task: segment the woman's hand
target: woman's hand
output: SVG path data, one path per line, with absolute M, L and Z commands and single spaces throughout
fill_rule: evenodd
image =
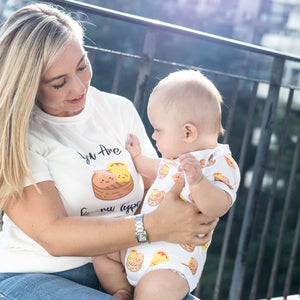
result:
M 205 245 L 211 238 L 212 231 L 216 226 L 218 222 L 218 218 L 211 219 L 200 213 L 195 204 L 182 201 L 179 197 L 181 191 L 184 185 L 184 181 L 183 178 L 179 178 L 170 191 L 166 195 L 164 199 L 156 210 L 144 216 L 145 227 L 148 233 L 150 242 L 159 241 L 164 241 L 174 243 L 187 243 L 199 246 Z M 203 234 L 203 237 L 199 237 L 198 234 Z

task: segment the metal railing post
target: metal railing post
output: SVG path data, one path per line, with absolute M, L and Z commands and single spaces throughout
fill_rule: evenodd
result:
M 229 295 L 229 300 L 235 300 L 240 299 L 241 295 L 246 265 L 247 256 L 250 244 L 256 205 L 259 197 L 261 185 L 262 184 L 268 153 L 273 126 L 276 114 L 276 110 L 278 102 L 280 87 L 285 63 L 285 59 L 277 57 L 275 57 L 273 63 L 270 82 L 269 91 L 264 110 L 259 144 L 256 153 L 252 180 L 248 196 L 243 221 L 234 268 L 232 280 Z
M 232 93 L 230 105 L 230 109 L 227 117 L 225 131 L 226 129 L 223 141 L 224 144 L 227 144 L 229 140 L 230 132 L 232 127 L 235 109 L 236 107 L 237 98 L 239 85 L 240 82 L 239 79 L 235 79 Z
M 120 55 L 118 58 L 115 71 L 114 76 L 112 87 L 112 93 L 118 94 L 118 90 L 120 78 L 122 67 L 123 59 L 123 55 Z
M 300 208 L 299 206 L 298 213 L 297 223 L 296 227 L 295 232 L 292 249 L 290 257 L 290 259 L 287 274 L 284 286 L 283 295 L 284 299 L 286 299 L 288 297 L 290 289 L 292 279 L 292 275 L 295 264 L 297 249 L 298 244 L 300 236 Z
M 229 244 L 229 240 L 232 228 L 235 210 L 236 205 L 233 205 L 229 211 L 229 215 L 227 221 L 221 253 L 216 282 L 214 291 L 213 300 L 218 300 L 220 292 L 221 284 L 225 262 L 225 260 Z M 243 137 L 243 141 L 240 155 L 238 163 L 240 171 L 242 175 L 244 170 L 244 165 L 246 154 L 248 147 L 249 139 L 251 132 L 252 125 L 254 113 L 257 101 L 257 94 L 258 86 L 259 82 L 254 82 L 252 92 L 250 104 L 245 131 L 245 133 Z
M 157 40 L 159 29 L 155 27 L 148 27 L 145 38 L 143 52 L 138 75 L 134 99 L 134 104 L 142 119 L 143 119 L 145 113 L 147 101 L 146 100 L 146 91 L 149 78 L 151 71 L 152 64 L 154 56 L 156 50 Z
M 286 142 L 289 120 L 293 98 L 294 90 L 290 89 L 284 120 L 282 126 L 281 139 L 279 149 L 277 154 L 276 161 L 277 162 L 273 176 L 273 180 L 269 199 L 264 222 L 261 238 L 261 241 L 257 257 L 256 265 L 254 274 L 250 293 L 249 300 L 256 300 L 256 294 L 258 286 L 261 269 L 263 262 L 263 258 L 267 239 L 267 235 L 269 231 L 269 227 L 271 222 L 271 217 L 275 200 L 276 190 L 280 172 L 280 167 Z
M 295 148 L 291 168 L 290 177 L 283 209 L 281 222 L 277 242 L 275 249 L 276 249 L 273 261 L 270 279 L 266 298 L 270 300 L 273 296 L 275 284 L 276 277 L 279 264 L 280 255 L 284 237 L 284 233 L 288 216 L 288 212 L 292 196 L 297 169 L 299 161 L 300 151 L 300 130 L 299 130 L 296 147 Z

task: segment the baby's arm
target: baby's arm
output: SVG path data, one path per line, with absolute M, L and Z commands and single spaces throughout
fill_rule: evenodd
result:
M 180 164 L 179 170 L 185 172 L 186 178 L 189 185 L 191 198 L 195 203 L 199 210 L 205 215 L 212 217 L 220 217 L 226 213 L 230 208 L 232 203 L 231 196 L 225 191 L 211 182 L 203 175 L 201 166 L 199 161 L 192 155 L 188 154 L 180 155 L 181 166 Z
M 160 159 L 156 158 L 152 158 L 142 155 L 142 151 L 140 143 L 138 139 L 135 135 L 131 134 L 130 133 L 131 142 L 126 144 L 125 148 L 130 154 L 135 165 L 135 167 L 139 173 L 143 176 L 154 180 L 156 178 L 158 167 L 159 167 Z

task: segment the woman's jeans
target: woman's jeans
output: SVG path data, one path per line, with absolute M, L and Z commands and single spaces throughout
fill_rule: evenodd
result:
M 0 273 L 0 299 L 7 300 L 90 300 L 97 299 L 110 300 L 117 299 L 103 292 L 99 291 L 100 285 L 94 270 L 93 265 L 90 263 L 81 267 L 61 272 L 45 274 L 46 273 Z M 183 299 L 186 300 L 198 299 L 191 295 L 189 295 Z

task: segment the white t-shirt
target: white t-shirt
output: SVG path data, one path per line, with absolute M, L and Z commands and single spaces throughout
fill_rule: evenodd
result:
M 87 95 L 86 106 L 80 114 L 70 117 L 59 117 L 48 115 L 36 106 L 31 119 L 29 134 L 29 157 L 35 183 L 50 180 L 54 182 L 66 210 L 69 216 L 103 216 L 115 217 L 132 215 L 142 200 L 144 189 L 142 179 L 137 173 L 129 153 L 125 149 L 125 144 L 128 139 L 129 133 L 133 133 L 140 139 L 144 155 L 156 156 L 156 153 L 149 140 L 141 120 L 132 103 L 123 97 L 99 91 L 91 86 Z M 3 220 L 3 230 L 0 234 L 0 272 L 56 272 L 78 267 L 91 261 L 89 257 L 52 257 L 39 245 L 19 229 L 5 214 Z M 110 183 L 115 184 L 116 188 L 111 188 Z M 108 179 L 114 181 L 107 183 Z M 115 190 L 120 191 L 114 195 Z M 30 185 L 29 180 L 25 185 Z

